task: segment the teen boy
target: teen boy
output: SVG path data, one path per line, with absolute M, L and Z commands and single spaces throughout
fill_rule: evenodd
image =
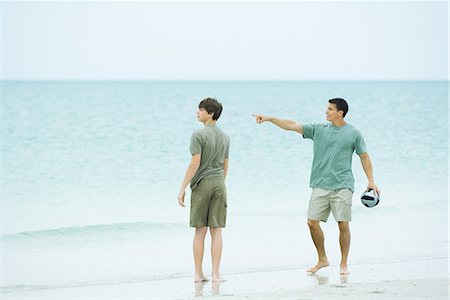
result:
M 197 119 L 204 124 L 204 128 L 194 132 L 191 138 L 190 149 L 192 156 L 178 195 L 178 203 L 185 208 L 185 189 L 189 183 L 192 190 L 191 197 L 190 220 L 190 226 L 195 228 L 193 246 L 195 269 L 195 282 L 207 281 L 209 279 L 203 274 L 202 264 L 204 249 L 204 241 L 208 227 L 211 235 L 212 281 L 223 281 L 219 272 L 222 250 L 222 236 L 221 231 L 226 223 L 227 202 L 225 180 L 227 174 L 229 147 L 230 139 L 216 124 L 222 112 L 222 104 L 211 98 L 206 98 L 199 103 L 197 114 Z

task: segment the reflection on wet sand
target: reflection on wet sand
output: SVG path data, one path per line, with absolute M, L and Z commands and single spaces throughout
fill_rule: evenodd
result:
M 205 286 L 210 282 L 206 281 L 202 281 L 204 282 L 195 282 L 195 296 L 198 297 L 202 297 L 204 294 Z M 211 282 L 211 294 L 217 296 L 215 295 L 220 295 L 220 288 L 221 284 L 225 281 L 221 281 L 219 282 Z
M 329 279 L 328 276 L 319 276 L 318 274 L 314 273 L 312 274 L 308 274 L 308 276 L 309 276 L 316 279 L 318 284 L 318 285 L 322 285 L 328 283 Z

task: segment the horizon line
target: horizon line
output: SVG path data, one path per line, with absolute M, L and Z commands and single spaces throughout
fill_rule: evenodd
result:
M 450 81 L 450 78 L 423 79 L 421 78 L 410 78 L 388 79 L 390 78 L 382 79 L 200 79 L 144 79 L 103 79 L 81 78 L 58 78 L 56 79 L 52 78 L 38 79 L 26 78 L 21 79 L 0 79 L 1 82 L 14 81 L 166 81 L 164 82 L 173 81 L 207 81 L 211 82 L 226 81 L 230 81 L 234 82 L 241 81 L 245 82 L 254 81 L 315 81 Z

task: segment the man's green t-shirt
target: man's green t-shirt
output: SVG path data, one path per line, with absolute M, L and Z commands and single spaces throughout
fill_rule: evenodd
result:
M 352 172 L 352 157 L 354 150 L 359 155 L 367 152 L 363 137 L 357 129 L 348 123 L 343 126 L 335 126 L 331 123 L 325 124 L 307 124 L 303 125 L 303 137 L 314 140 L 314 156 L 311 174 L 310 183 L 310 188 L 321 188 L 329 190 L 335 190 L 348 188 L 354 191 L 354 180 Z
M 202 179 L 210 177 L 224 177 L 224 170 L 223 168 L 224 160 L 228 158 L 229 154 L 229 149 L 230 139 L 226 134 L 215 125 L 206 125 L 205 127 L 192 133 L 190 149 L 192 155 L 201 154 L 201 161 L 200 166 L 193 178 L 192 178 L 190 186 L 193 190 Z

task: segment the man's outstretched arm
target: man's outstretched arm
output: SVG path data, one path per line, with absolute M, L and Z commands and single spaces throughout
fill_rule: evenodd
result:
M 266 121 L 274 124 L 281 128 L 290 131 L 294 131 L 303 134 L 303 126 L 301 123 L 290 120 L 286 120 L 280 119 L 273 117 L 262 115 L 256 114 L 251 115 L 256 118 L 256 123 L 260 124 Z
M 380 194 L 380 190 L 379 189 L 375 183 L 373 176 L 373 169 L 369 154 L 367 152 L 359 155 L 360 157 L 362 166 L 366 175 L 368 179 L 368 183 L 367 190 L 371 188 L 379 195 Z
M 183 181 L 181 185 L 178 197 L 178 202 L 180 206 L 185 207 L 184 201 L 185 195 L 185 189 L 192 179 L 197 171 L 200 165 L 201 159 L 201 154 L 196 154 L 192 156 L 190 163 L 186 171 L 186 173 Z

